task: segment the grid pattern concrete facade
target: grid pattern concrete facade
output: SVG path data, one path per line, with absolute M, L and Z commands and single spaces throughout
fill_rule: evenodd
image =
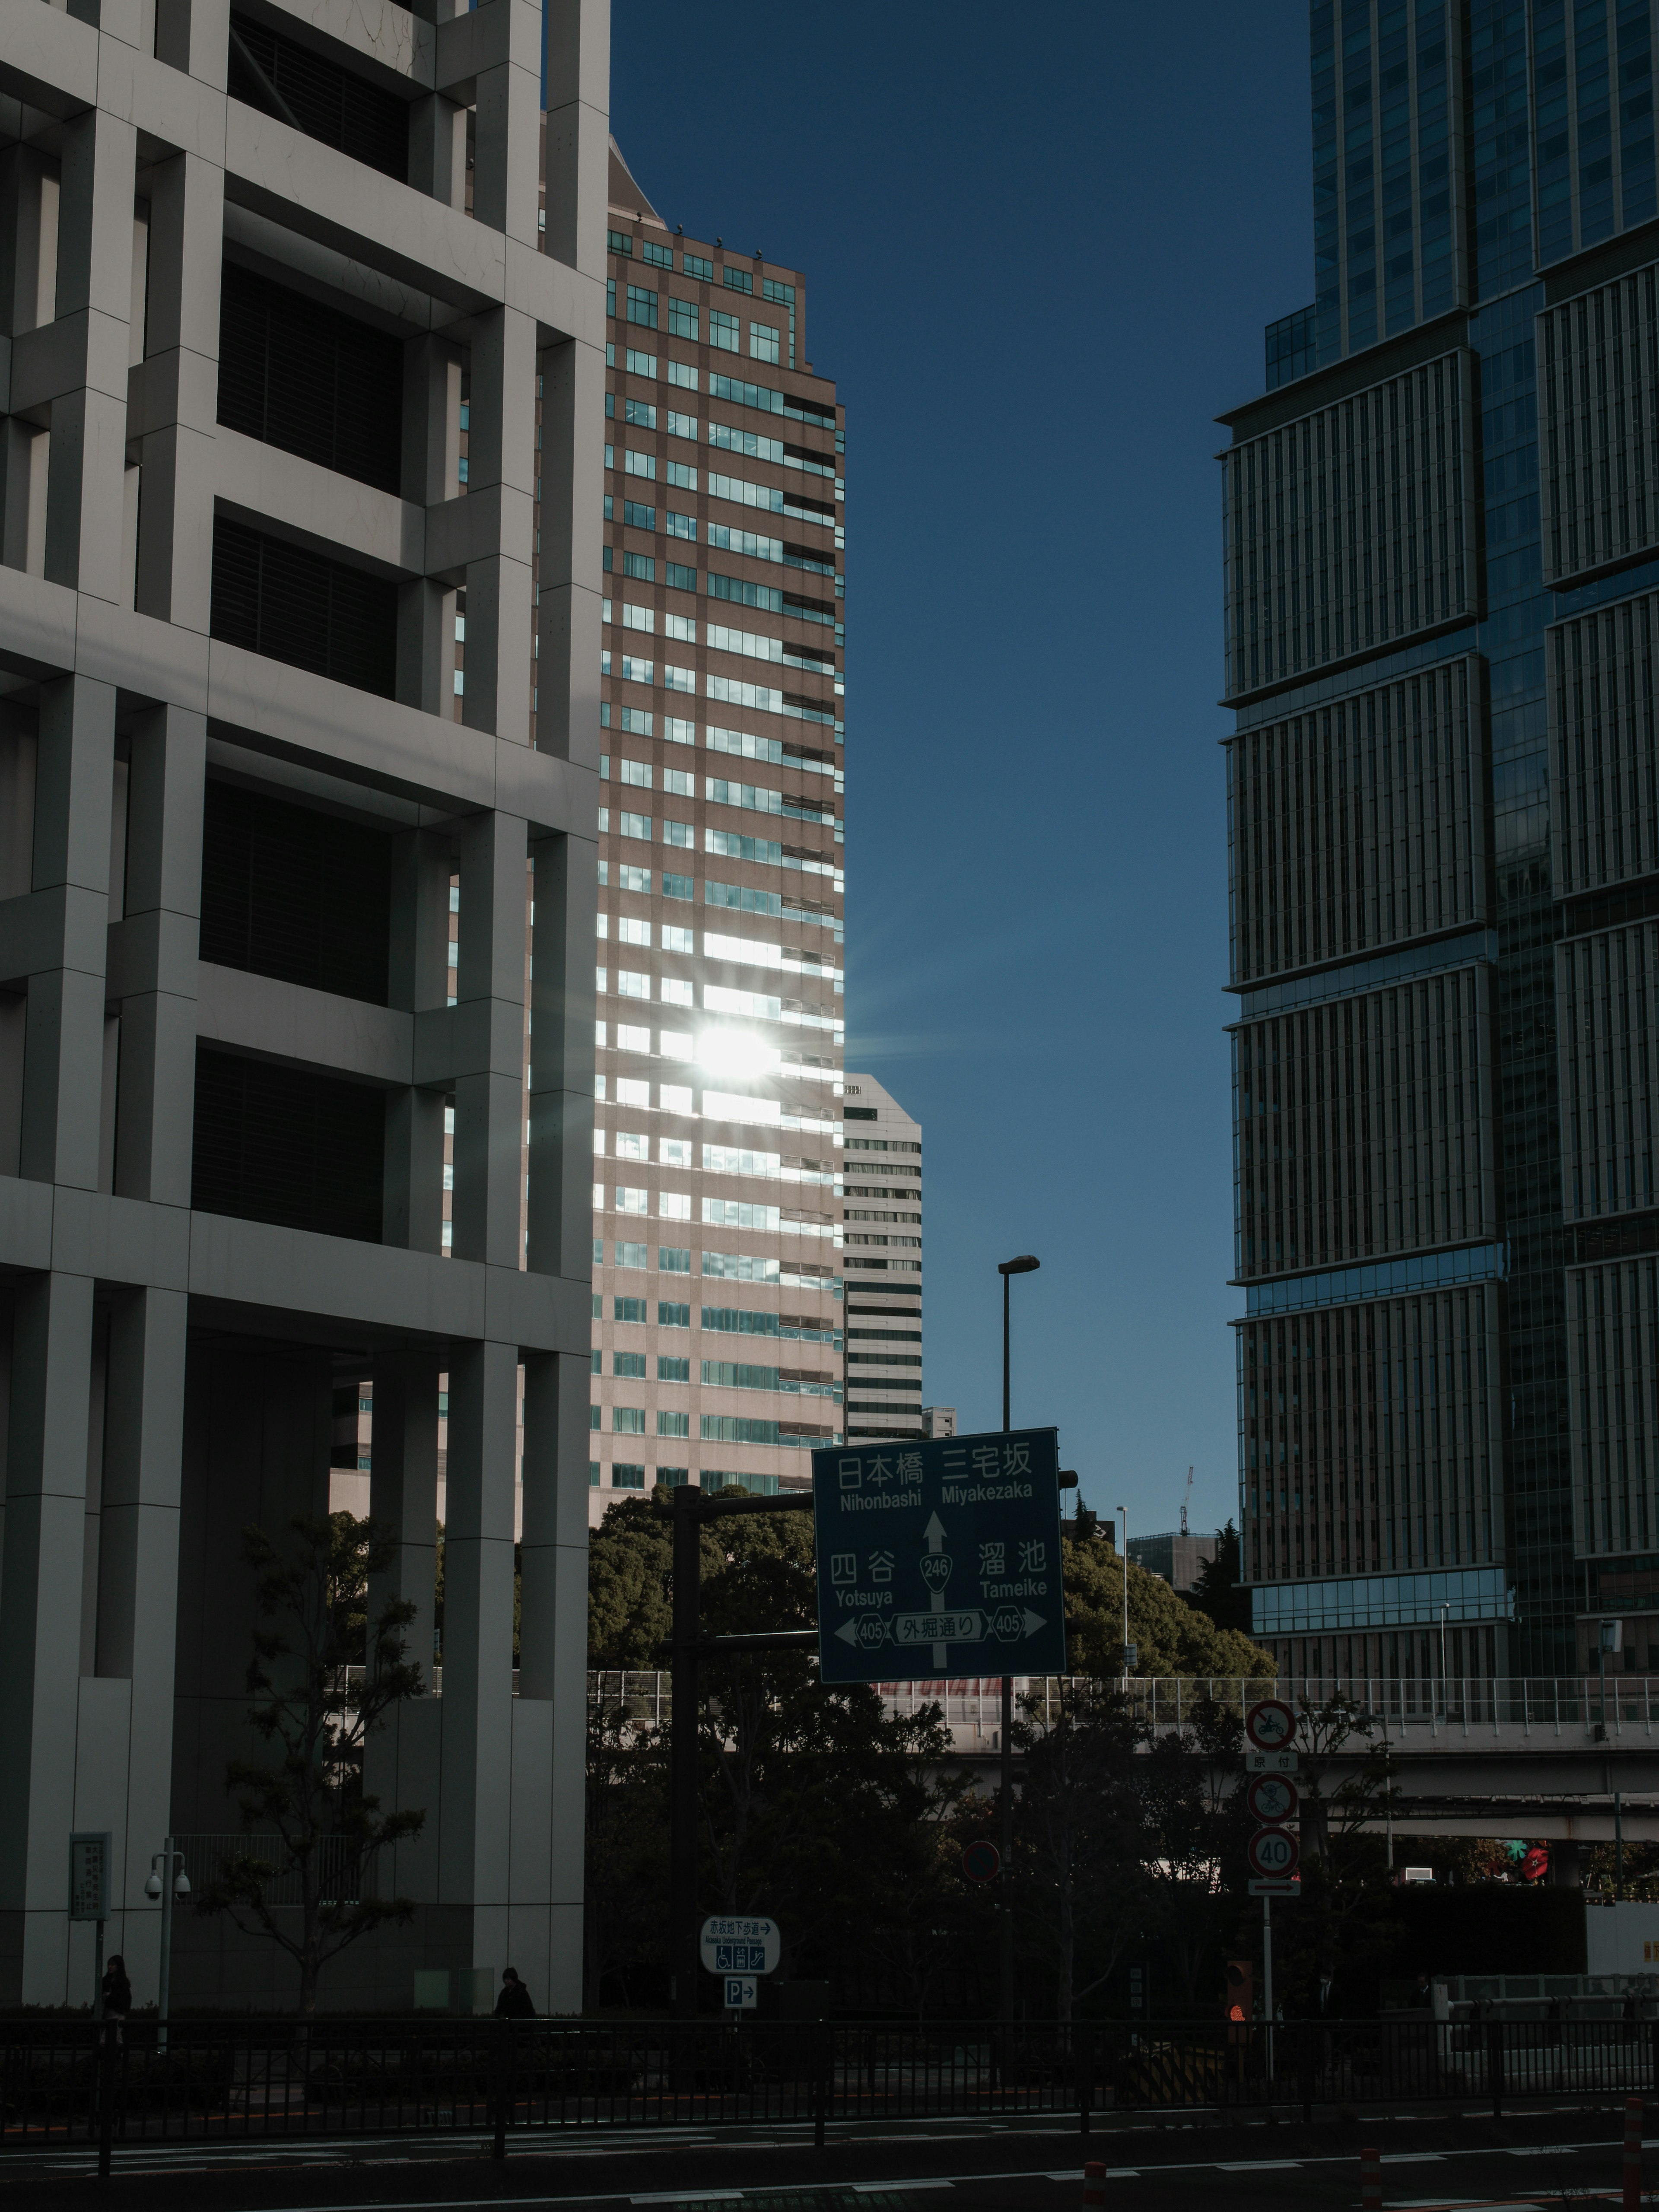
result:
M 842 1167 L 845 420 L 833 386 L 807 361 L 807 295 L 801 272 L 669 231 L 613 144 L 610 154 L 603 627 L 593 659 L 604 726 L 596 975 L 598 1099 L 592 1190 L 591 1516 L 659 1483 L 775 1489 L 810 1480 L 810 1451 L 842 1434 Z
M 240 1531 L 327 1509 L 337 1390 L 373 1380 L 372 1509 L 397 1538 L 391 1588 L 416 1604 L 414 1656 L 431 1651 L 441 1375 L 447 1376 L 447 1543 L 442 1695 L 414 1700 L 371 1755 L 368 1786 L 426 1813 L 425 1830 L 378 1878 L 419 1903 L 411 1930 L 362 1944 L 325 1985 L 325 2002 L 406 2003 L 412 1969 L 520 1966 L 551 2009 L 580 1996 L 592 931 L 597 801 L 608 16 L 602 0 L 556 0 L 542 13 L 513 6 L 230 10 L 221 0 L 106 0 L 86 9 L 15 9 L 0 35 L 0 372 L 6 391 L 0 562 L 0 1334 L 9 1377 L 0 1619 L 0 1999 L 53 2005 L 91 1996 L 90 1929 L 67 1924 L 63 1866 L 72 1828 L 112 1832 L 114 1927 L 141 2004 L 155 1996 L 159 1918 L 143 1887 L 164 1834 L 234 1831 L 224 1762 L 248 1748 L 240 1682 L 252 1607 Z M 173 1988 L 180 2001 L 291 1994 L 268 1963 L 185 1925 Z M 276 331 L 289 414 L 251 412 L 240 373 Z M 512 1689 L 515 1434 L 523 1375 L 522 1695 Z M 344 837 L 363 860 L 333 878 L 358 903 L 321 933 L 310 893 Z M 454 609 L 466 593 L 465 693 L 455 714 Z M 534 986 L 526 1000 L 526 885 L 535 912 Z M 236 863 L 204 823 L 235 819 Z M 314 374 L 325 356 L 356 364 L 342 383 Z

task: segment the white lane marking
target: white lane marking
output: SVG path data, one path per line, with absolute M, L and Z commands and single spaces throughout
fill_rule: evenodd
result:
M 1210 2162 L 1217 2171 L 1238 2172 L 1273 2169 L 1299 2170 L 1304 2161 L 1295 2159 L 1267 2159 L 1256 2160 L 1224 2161 Z
M 1384 2164 L 1412 2162 L 1428 2162 L 1438 2160 L 1444 2156 L 1445 2153 L 1425 2152 L 1382 2153 L 1381 2162 Z
M 902 2185 L 903 2191 L 950 2189 L 956 2185 L 951 2180 L 941 2178 L 908 2179 Z M 850 2185 L 854 2194 L 886 2192 L 896 2185 L 887 2182 L 855 2182 Z

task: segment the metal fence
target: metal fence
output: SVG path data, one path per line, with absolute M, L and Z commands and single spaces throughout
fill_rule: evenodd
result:
M 1389 2020 L 1367 2021 L 1146 2026 L 1023 2024 L 1006 2039 L 987 2025 L 444 2020 L 172 2022 L 162 2049 L 153 2022 L 102 2028 L 92 2022 L 0 2021 L 0 2148 L 101 2142 L 106 2163 L 112 2146 L 168 2140 L 275 2140 L 468 2131 L 492 2134 L 501 2155 L 509 2133 L 763 2124 L 811 2125 L 818 2139 L 835 2122 L 975 2116 L 1074 2118 L 1084 2133 L 1103 2109 L 1350 2106 L 1443 2100 L 1491 2103 L 1656 2092 L 1659 2086 L 1659 2023 L 1633 2020 Z

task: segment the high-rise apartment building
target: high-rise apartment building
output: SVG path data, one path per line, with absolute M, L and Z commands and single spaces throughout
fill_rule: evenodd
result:
M 612 144 L 610 159 L 603 641 L 594 641 L 602 726 L 593 1186 L 590 1513 L 659 1483 L 769 1488 L 810 1480 L 810 1451 L 842 1436 L 842 1281 L 843 410 L 806 358 L 806 285 L 799 270 L 668 230 Z
M 396 1541 L 382 1590 L 414 1604 L 413 1656 L 432 1653 L 441 1422 L 447 1460 L 443 1692 L 411 1700 L 370 1749 L 368 1787 L 426 1824 L 374 1878 L 418 1904 L 412 1926 L 368 1939 L 328 1971 L 325 2002 L 406 2005 L 416 1970 L 447 1970 L 463 2002 L 511 1957 L 550 2010 L 580 2002 L 593 915 L 600 731 L 607 9 L 591 0 L 463 12 L 95 3 L 7 17 L 0 50 L 0 1358 L 6 1503 L 0 1623 L 0 2002 L 82 2006 L 93 1996 L 93 1929 L 66 1915 L 64 1844 L 72 1831 L 109 1832 L 114 1927 L 141 2003 L 155 1996 L 160 1917 L 143 1885 L 169 1832 L 198 1868 L 240 1824 L 226 1761 L 254 1754 L 242 1677 L 256 1607 L 241 1533 L 327 1510 L 334 1458 Z M 173 1990 L 181 2002 L 293 2002 L 288 1964 L 226 1927 L 179 1917 Z M 514 1534 L 522 1538 L 522 1617 L 514 1694 Z M 522 1407 L 522 1517 L 514 1501 Z
M 946 1426 L 925 1424 L 922 1403 L 922 1276 L 921 1127 L 872 1075 L 850 1073 L 846 1077 L 844 1198 L 847 1284 L 847 1433 L 848 1439 L 954 1433 L 954 1412 Z
M 1237 1200 L 1241 1523 L 1257 1634 L 1297 1674 L 1427 1676 L 1450 1674 L 1568 1674 L 1586 1663 L 1598 1617 L 1625 1616 L 1626 1665 L 1659 1664 L 1659 1211 L 1651 1133 L 1659 1082 L 1659 821 L 1652 635 L 1659 619 L 1659 505 L 1653 490 L 1659 386 L 1659 262 L 1652 96 L 1656 21 L 1645 0 L 1318 0 L 1312 8 L 1316 301 L 1268 328 L 1266 394 L 1223 416 L 1229 782 Z

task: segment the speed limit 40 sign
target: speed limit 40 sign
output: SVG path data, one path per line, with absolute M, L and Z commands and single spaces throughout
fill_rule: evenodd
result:
M 1276 1826 L 1261 1829 L 1249 1840 L 1248 1856 L 1252 1871 L 1262 1878 L 1285 1878 L 1295 1871 L 1299 1863 L 1299 1847 L 1295 1835 L 1286 1829 Z

